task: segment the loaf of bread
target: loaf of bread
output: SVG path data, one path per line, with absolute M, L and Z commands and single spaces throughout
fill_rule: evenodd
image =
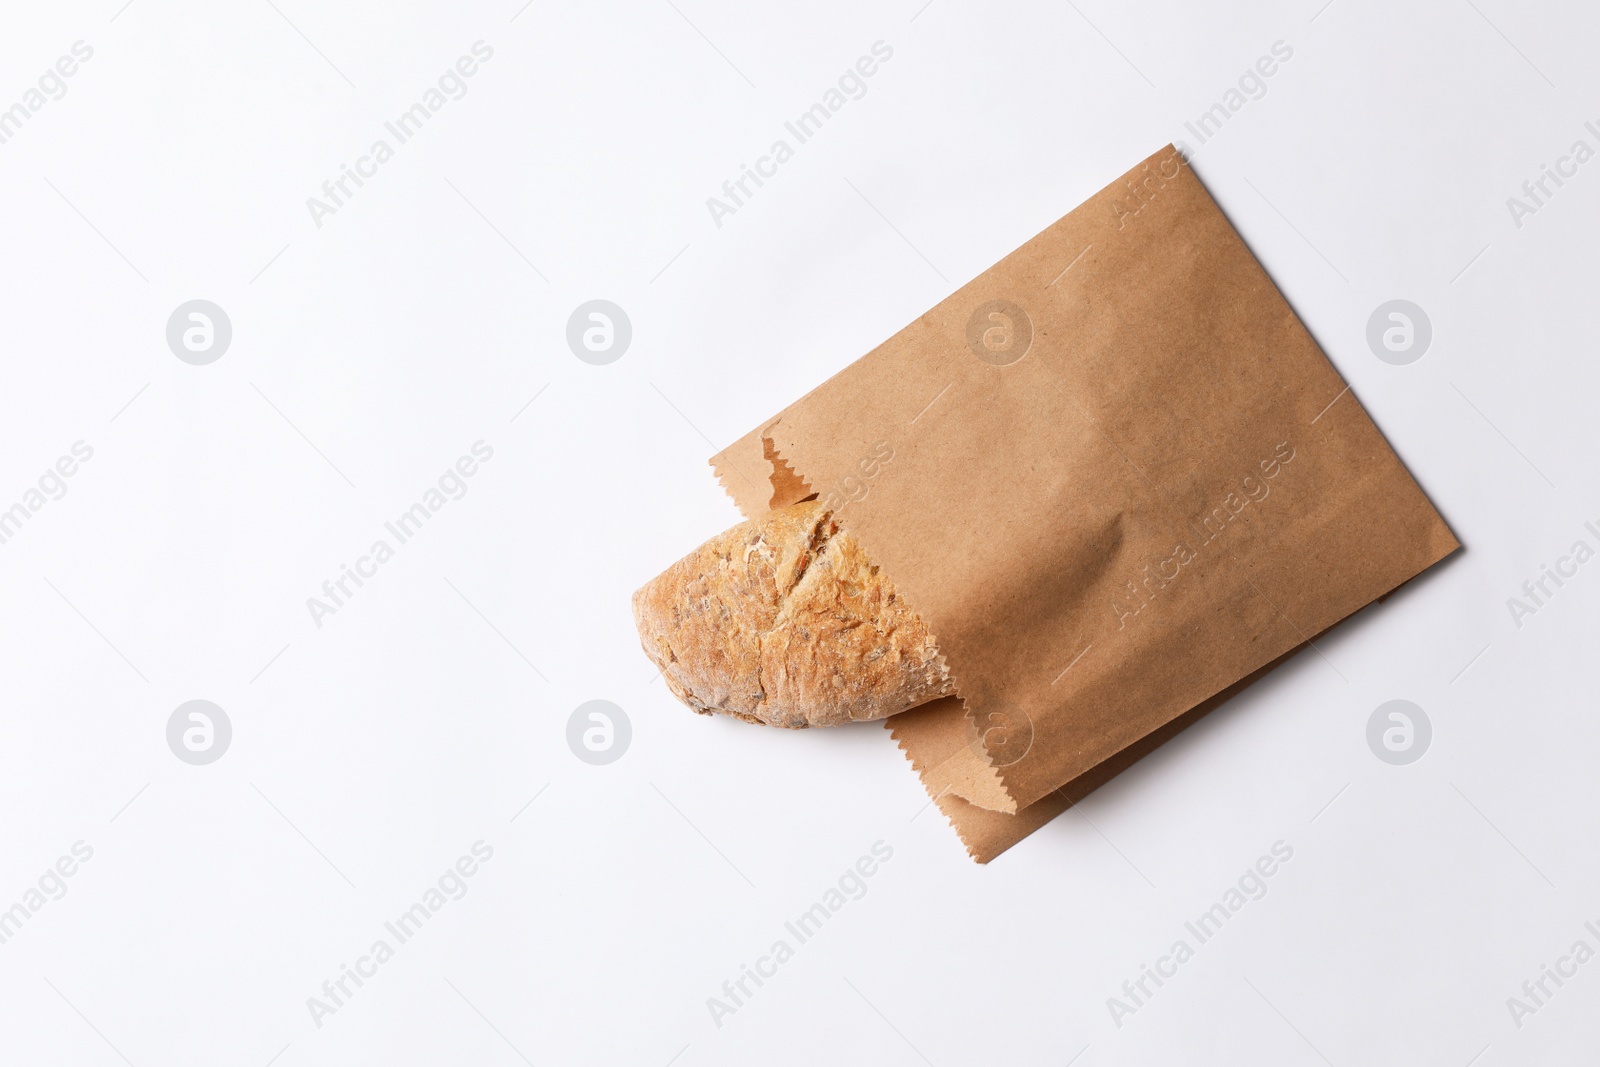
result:
M 880 719 L 954 692 L 934 636 L 856 541 L 821 503 L 806 501 L 735 526 L 677 562 L 633 596 L 633 610 L 644 650 L 660 670 L 673 694 L 698 713 L 724 713 L 750 722 L 794 728 Z

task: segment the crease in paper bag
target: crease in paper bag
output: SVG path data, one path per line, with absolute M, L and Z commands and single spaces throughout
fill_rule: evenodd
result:
M 958 696 L 938 700 L 889 718 L 884 724 L 937 806 L 975 861 L 985 863 L 1066 809 L 1071 802 L 1054 793 L 1021 809 L 1006 790 L 1002 772 L 959 693 L 959 679 L 954 679 Z M 773 434 L 780 418 L 734 442 L 710 460 L 715 476 L 746 518 L 758 518 L 773 509 L 802 502 L 818 495 L 811 485 L 780 452 Z M 941 652 L 940 665 L 950 670 Z

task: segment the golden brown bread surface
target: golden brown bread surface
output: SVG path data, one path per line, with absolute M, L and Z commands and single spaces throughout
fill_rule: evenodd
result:
M 840 528 L 822 503 L 808 502 L 777 509 L 760 519 L 743 522 L 702 545 L 634 594 L 633 609 L 644 650 L 660 670 L 673 693 L 698 713 L 719 712 L 749 721 L 788 727 L 821 726 L 880 719 L 953 692 L 933 636 L 849 533 Z

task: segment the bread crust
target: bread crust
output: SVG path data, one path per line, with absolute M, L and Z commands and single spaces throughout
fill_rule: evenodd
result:
M 634 594 L 633 609 L 643 647 L 677 697 L 696 712 L 725 714 L 751 722 L 794 728 L 881 719 L 955 691 L 932 634 L 854 539 L 822 504 L 812 501 L 776 509 L 763 518 L 745 522 L 711 539 Z

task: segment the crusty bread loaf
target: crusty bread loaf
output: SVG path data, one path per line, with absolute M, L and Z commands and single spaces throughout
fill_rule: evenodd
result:
M 634 594 L 633 609 L 644 650 L 660 670 L 673 693 L 696 712 L 727 714 L 747 721 L 794 728 L 879 719 L 954 692 L 933 636 L 847 531 L 842 530 L 822 503 L 808 502 L 776 509 L 763 518 L 744 522 L 705 543 Z

